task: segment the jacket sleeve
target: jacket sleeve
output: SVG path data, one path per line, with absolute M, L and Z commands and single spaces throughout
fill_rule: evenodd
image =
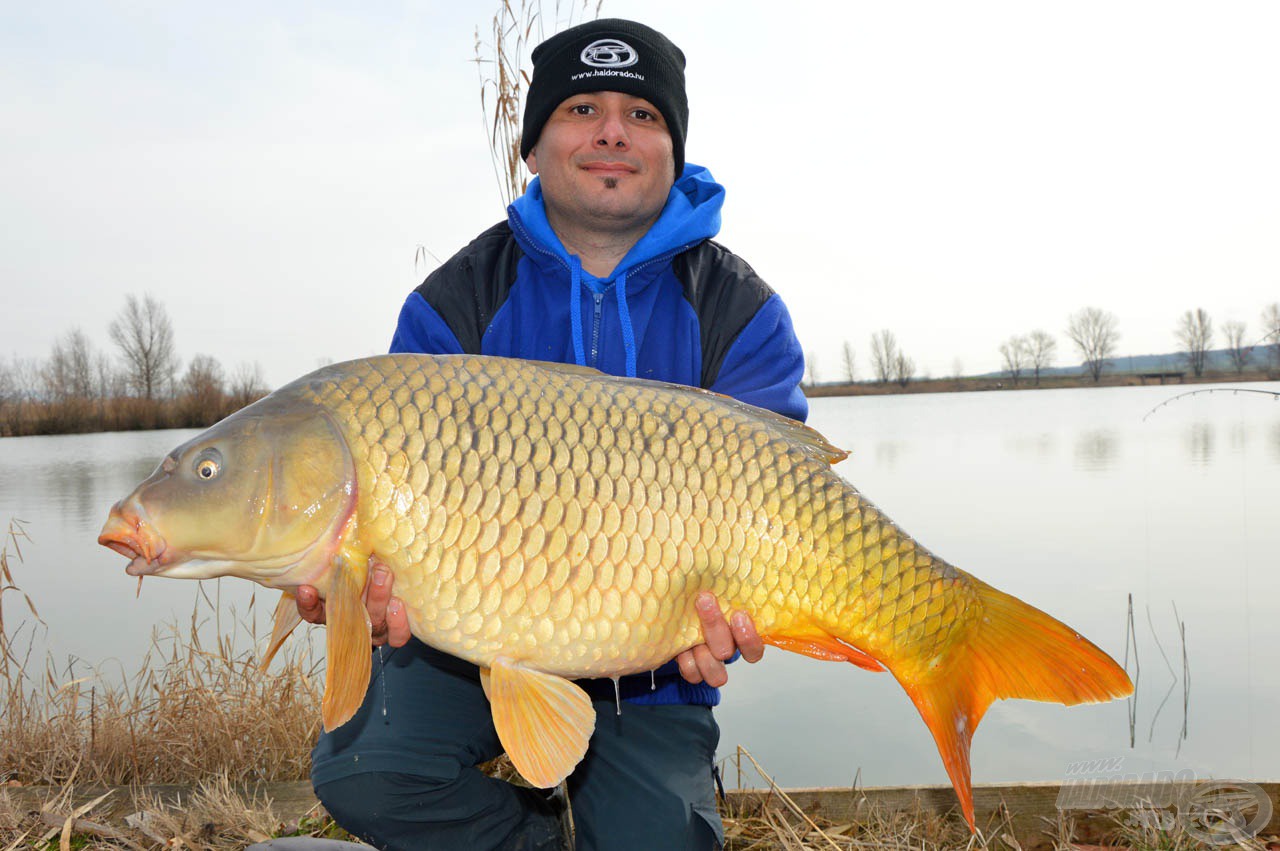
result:
M 778 295 L 774 293 L 759 309 L 739 334 L 726 354 L 711 390 L 804 422 L 808 413 L 808 403 L 799 386 L 804 372 L 803 352 L 794 331 L 788 311 Z
M 452 330 L 419 292 L 413 291 L 407 298 L 400 312 L 396 328 L 390 346 L 390 353 L 463 354 L 463 348 Z

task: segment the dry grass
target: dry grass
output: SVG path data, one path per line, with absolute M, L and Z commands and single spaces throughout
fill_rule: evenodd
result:
M 222 851 L 280 836 L 310 836 L 347 839 L 351 838 L 318 810 L 293 821 L 284 822 L 262 792 L 250 792 L 221 775 L 195 784 L 190 795 L 166 801 L 140 790 L 106 793 L 77 807 L 72 804 L 77 787 L 67 786 L 50 791 L 45 799 L 19 805 L 11 793 L 0 787 L 0 849 L 64 849 L 77 848 L 130 849 L 186 848 L 195 851 Z
M 23 649 L 5 618 L 12 596 L 20 596 L 34 617 L 38 610 L 14 582 L 12 567 L 20 559 L 21 526 L 13 523 L 0 549 L 0 783 L 60 786 L 74 783 L 106 786 L 135 784 L 194 783 L 217 776 L 238 782 L 304 779 L 308 772 L 309 749 L 318 729 L 321 661 L 311 656 L 309 642 L 295 641 L 265 675 L 256 661 L 266 635 L 259 635 L 252 610 L 243 619 L 223 618 L 201 588 L 188 625 L 170 623 L 155 632 L 151 649 L 132 673 L 56 667 L 50 659 L 32 660 L 31 632 Z
M 990 836 L 973 835 L 957 820 L 937 813 L 896 810 L 874 805 L 864 797 L 859 801 L 856 820 L 837 822 L 803 810 L 773 779 L 745 748 L 739 746 L 731 759 L 738 779 L 753 776 L 763 783 L 764 793 L 756 800 L 740 807 L 726 801 L 721 808 L 725 824 L 726 851 L 851 851 L 863 849 L 882 849 L 886 851 L 937 851 L 997 849 L 1021 849 L 1005 824 L 999 825 Z

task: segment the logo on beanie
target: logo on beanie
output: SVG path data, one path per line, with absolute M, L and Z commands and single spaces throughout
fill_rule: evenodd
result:
M 583 63 L 589 66 L 599 68 L 624 68 L 635 64 L 638 60 L 638 55 L 632 47 L 619 39 L 608 38 L 596 40 L 583 49 L 580 58 Z

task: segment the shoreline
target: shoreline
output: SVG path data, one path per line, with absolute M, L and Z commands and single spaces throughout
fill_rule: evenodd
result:
M 1021 377 L 1015 382 L 1006 376 L 975 376 L 914 379 L 904 386 L 894 382 L 857 381 L 802 384 L 800 388 L 807 398 L 854 396 L 873 396 L 965 392 L 993 392 L 1013 390 L 1035 390 L 1156 386 L 1180 387 L 1215 384 L 1233 384 L 1280 381 L 1280 372 L 1256 368 L 1239 374 L 1233 371 L 1206 371 L 1200 378 L 1182 373 L 1155 373 L 1119 372 L 1104 374 L 1096 383 L 1087 375 L 1043 375 L 1038 383 L 1033 378 Z M 28 412 L 17 422 L 8 422 L 0 415 L 0 440 L 13 437 L 40 437 L 181 429 L 204 429 L 234 411 L 228 408 L 218 414 L 194 420 L 167 420 L 161 417 L 126 421 L 77 416 L 69 423 L 56 417 L 43 420 L 51 425 L 42 428 L 38 417 L 32 418 Z
M 1213 384 L 1229 384 L 1280 381 L 1280 373 L 1264 370 L 1250 370 L 1239 374 L 1233 371 L 1207 371 L 1201 376 L 1128 372 L 1103 374 L 1096 383 L 1087 375 L 1060 375 L 1042 376 L 1038 384 L 1032 378 L 1020 377 L 1016 383 L 1006 376 L 987 376 L 913 379 L 905 387 L 893 382 L 880 383 L 872 381 L 836 382 L 801 385 L 806 398 L 849 396 L 871 396 L 963 392 L 993 392 L 997 391 L 1167 386 L 1171 388 Z

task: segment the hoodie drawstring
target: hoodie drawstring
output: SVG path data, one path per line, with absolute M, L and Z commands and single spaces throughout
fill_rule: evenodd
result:
M 624 272 L 619 274 L 615 282 L 615 290 L 617 299 L 619 319 L 624 343 L 626 376 L 632 378 L 636 377 L 637 371 L 637 363 L 635 335 L 631 321 L 626 296 L 627 274 Z
M 582 265 L 577 255 L 568 255 L 571 275 L 570 305 L 571 328 L 574 351 L 575 363 L 580 366 L 588 366 L 585 349 L 582 313 Z M 637 359 L 635 335 L 630 316 L 626 293 L 627 273 L 622 271 L 617 277 L 614 284 L 618 313 L 625 353 L 625 373 L 627 377 L 637 377 Z
M 575 359 L 575 363 L 579 366 L 587 366 L 586 361 L 582 328 L 581 304 L 582 296 L 581 264 L 576 255 L 569 255 L 571 275 L 570 309 L 572 336 Z

